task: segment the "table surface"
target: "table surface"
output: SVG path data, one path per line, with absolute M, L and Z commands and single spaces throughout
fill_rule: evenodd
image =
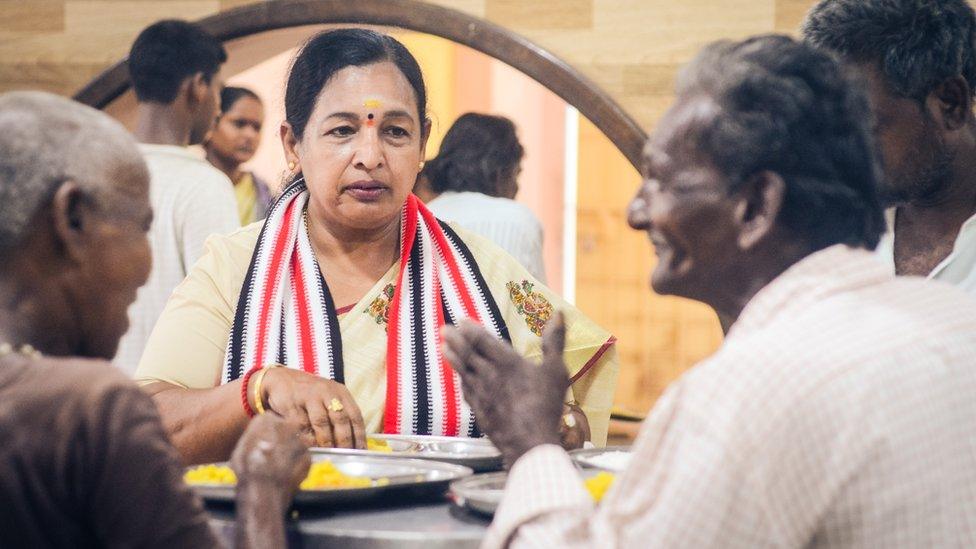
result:
M 351 549 L 363 549 L 400 548 L 404 549 L 477 548 L 485 534 L 490 518 L 459 508 L 446 499 L 409 504 L 375 505 L 346 510 L 326 509 L 304 509 L 294 512 L 288 520 L 287 530 L 289 546 L 308 548 L 325 547 Z M 212 527 L 225 542 L 232 542 L 234 538 L 235 519 L 233 507 L 208 505 Z

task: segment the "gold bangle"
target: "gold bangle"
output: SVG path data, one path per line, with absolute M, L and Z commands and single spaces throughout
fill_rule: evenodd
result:
M 270 369 L 279 366 L 276 364 L 263 367 L 256 375 L 254 381 L 254 394 L 255 408 L 258 414 L 263 414 L 266 410 L 263 402 L 263 398 L 261 390 L 263 378 Z

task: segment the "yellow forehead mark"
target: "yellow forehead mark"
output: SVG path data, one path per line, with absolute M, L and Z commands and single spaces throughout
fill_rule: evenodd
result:
M 375 109 L 380 107 L 381 106 L 381 102 L 377 99 L 366 99 L 363 104 L 365 108 Z

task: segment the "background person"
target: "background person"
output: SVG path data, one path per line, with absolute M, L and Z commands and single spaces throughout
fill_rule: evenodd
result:
M 219 69 L 226 59 L 226 53 L 219 42 L 194 24 L 168 19 L 149 26 L 136 38 L 128 58 L 128 68 L 138 102 L 138 116 L 135 134 L 150 172 L 150 197 L 154 218 L 149 237 L 154 262 L 147 282 L 141 289 L 129 312 L 130 328 L 122 340 L 114 364 L 130 375 L 135 371 L 147 340 L 170 295 L 202 253 L 205 239 L 211 235 L 227 233 L 240 226 L 232 187 L 226 176 L 189 150 L 187 146 L 201 143 L 209 131 L 218 112 L 218 95 L 223 83 Z
M 466 113 L 458 118 L 445 135 L 437 156 L 426 163 L 419 179 L 418 194 L 438 218 L 450 222 L 489 239 L 510 254 L 541 282 L 546 281 L 543 257 L 543 225 L 529 208 L 513 200 L 518 191 L 518 181 L 524 150 L 517 137 L 515 125 L 508 118 L 475 113 Z
M 885 176 L 882 180 L 888 228 L 878 247 L 878 253 L 897 274 L 921 276 L 950 283 L 976 295 L 976 116 L 972 113 L 976 82 L 976 16 L 971 6 L 962 0 L 826 0 L 812 7 L 803 25 L 804 40 L 842 56 L 866 81 L 876 122 L 876 134 L 881 150 Z
M 950 285 L 890 274 L 871 252 L 884 230 L 867 99 L 831 56 L 783 35 L 711 44 L 681 73 L 675 104 L 665 113 L 646 146 L 644 180 L 627 213 L 630 226 L 647 233 L 659 258 L 650 279 L 654 291 L 700 300 L 735 321 L 722 347 L 669 386 L 641 428 L 630 463 L 596 509 L 573 464 L 551 433 L 567 381 L 560 358 L 563 338 L 558 320 L 544 339 L 545 356 L 541 367 L 517 356 L 472 323 L 445 335 L 449 361 L 461 372 L 465 392 L 484 429 L 513 466 L 484 547 L 971 547 L 976 541 L 971 519 L 976 515 L 976 398 L 976 300 Z
M 0 354 L 0 526 L 3 547 L 217 547 L 200 501 L 183 482 L 183 468 L 165 433 L 152 400 L 108 363 L 127 324 L 126 310 L 150 271 L 150 255 L 147 234 L 152 216 L 149 200 L 149 175 L 134 141 L 122 126 L 103 113 L 42 91 L 0 94 L 0 219 Z M 238 524 L 242 546 L 283 547 L 283 515 L 308 467 L 308 455 L 291 427 L 267 415 L 252 423 L 235 451 L 232 465 L 240 477 Z
M 253 91 L 239 87 L 225 86 L 220 94 L 220 114 L 204 145 L 207 160 L 226 175 L 233 184 L 239 219 L 242 226 L 264 219 L 272 201 L 272 194 L 266 182 L 253 172 L 243 170 L 241 165 L 252 159 L 260 142 L 260 134 L 264 121 L 264 108 L 260 99 Z
M 454 436 L 480 436 L 457 379 L 440 354 L 440 327 L 462 318 L 476 318 L 525 356 L 539 355 L 542 329 L 556 307 L 575 318 L 566 349 L 567 372 L 576 377 L 562 429 L 567 446 L 581 446 L 589 428 L 595 444 L 604 444 L 617 369 L 612 336 L 533 279 L 518 263 L 487 240 L 440 223 L 412 193 L 430 128 L 426 113 L 426 91 L 419 65 L 407 49 L 394 38 L 364 29 L 341 29 L 316 35 L 301 49 L 291 67 L 286 89 L 282 144 L 293 175 L 265 221 L 208 241 L 208 251 L 172 296 L 147 346 L 136 377 L 155 398 L 175 444 L 187 462 L 224 460 L 255 410 L 271 409 L 301 427 L 307 445 L 364 448 L 367 432 Z M 248 381 L 263 371 L 260 392 Z

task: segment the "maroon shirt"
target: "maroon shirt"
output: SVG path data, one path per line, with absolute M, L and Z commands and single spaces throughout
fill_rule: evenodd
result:
M 27 359 L 15 354 L 0 359 L 0 547 L 217 547 L 201 503 L 182 480 L 182 467 L 166 435 L 152 400 L 108 363 L 78 359 Z

